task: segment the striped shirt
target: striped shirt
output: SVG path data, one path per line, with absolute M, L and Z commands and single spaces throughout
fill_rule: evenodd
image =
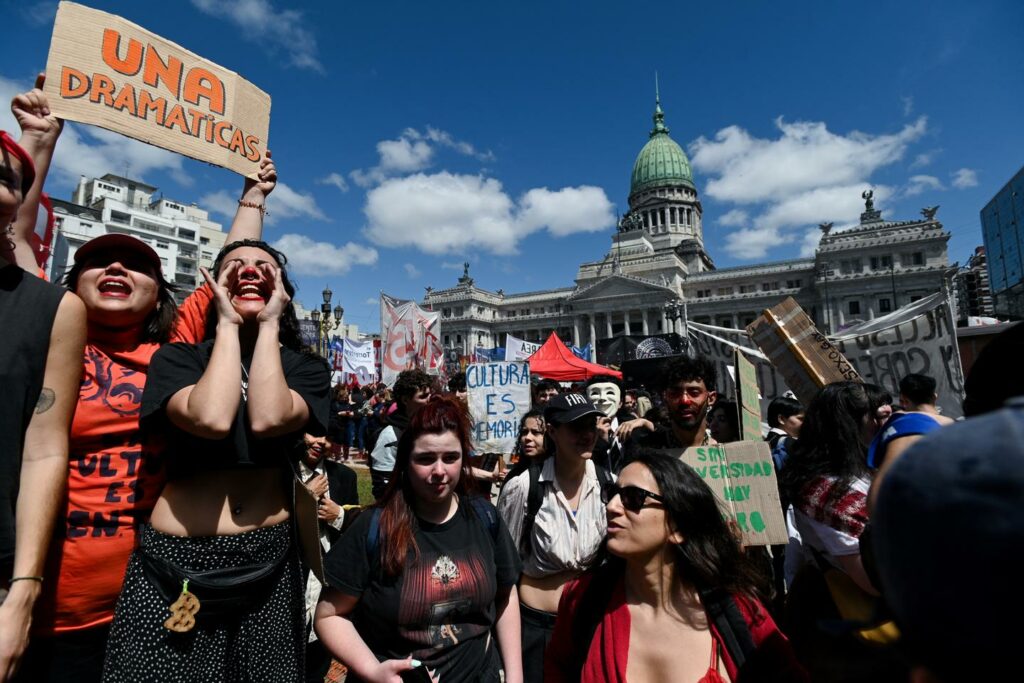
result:
M 593 462 L 587 461 L 577 509 L 573 510 L 555 479 L 555 457 L 549 457 L 543 464 L 538 482 L 543 492 L 542 502 L 535 519 L 531 535 L 531 552 L 529 557 L 523 559 L 523 574 L 536 579 L 566 571 L 582 571 L 588 569 L 594 562 L 607 529 L 605 505 L 602 500 L 600 483 Z M 529 472 L 525 471 L 504 485 L 497 503 L 498 509 L 518 547 L 520 543 L 527 504 L 529 484 Z

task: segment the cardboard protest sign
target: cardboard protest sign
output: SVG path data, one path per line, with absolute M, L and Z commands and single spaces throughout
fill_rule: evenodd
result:
M 737 348 L 735 352 L 735 381 L 737 392 L 737 402 L 739 413 L 740 439 L 744 441 L 757 441 L 761 439 L 761 419 L 760 400 L 755 367 L 747 358 L 745 353 Z
M 842 336 L 832 339 L 836 346 L 850 361 L 865 381 L 880 385 L 895 397 L 899 395 L 898 383 L 903 376 L 913 373 L 925 374 L 936 380 L 937 405 L 944 415 L 954 418 L 962 416 L 963 375 L 957 342 L 956 330 L 950 306 L 944 295 L 937 293 L 883 316 L 844 331 Z
M 472 420 L 471 436 L 476 450 L 483 453 L 490 452 L 511 453 L 515 445 L 522 416 L 529 411 L 531 402 L 529 364 L 524 361 L 515 362 L 503 361 L 497 362 L 468 364 L 465 371 L 470 415 Z
M 863 381 L 854 367 L 826 336 L 820 332 L 796 301 L 790 296 L 782 302 L 766 311 L 746 329 L 752 339 L 784 377 L 788 385 L 804 405 L 808 405 L 821 387 L 836 381 Z
M 734 367 L 736 347 L 748 349 L 753 352 L 745 355 L 753 363 L 761 396 L 761 415 L 766 418 L 768 405 L 773 400 L 785 394 L 789 389 L 783 377 L 778 371 L 757 349 L 745 330 L 738 330 L 696 323 L 691 321 L 688 326 L 691 333 L 691 345 L 696 353 L 706 358 L 715 365 L 719 381 L 718 392 L 720 397 L 735 397 L 735 383 L 731 378 L 730 367 Z
M 759 440 L 666 451 L 692 467 L 711 489 L 725 515 L 734 521 L 743 534 L 743 543 L 748 546 L 784 544 L 789 541 L 779 497 L 777 479 L 769 447 L 766 442 Z
M 183 155 L 229 169 L 249 177 L 255 177 L 268 140 L 270 96 L 231 71 L 217 65 L 122 18 L 70 2 L 61 2 L 56 17 L 47 64 L 45 89 L 53 114 L 68 120 L 99 126 Z

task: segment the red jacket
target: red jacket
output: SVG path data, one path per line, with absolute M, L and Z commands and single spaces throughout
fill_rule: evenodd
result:
M 788 641 L 759 602 L 742 596 L 735 596 L 740 611 L 748 626 L 757 651 L 745 662 L 742 672 L 738 670 L 715 627 L 711 625 L 712 634 L 730 679 L 736 683 L 806 683 L 810 679 L 797 660 Z M 625 597 L 624 580 L 620 579 L 616 585 L 587 653 L 579 681 L 583 683 L 625 683 L 631 620 Z M 593 576 L 588 572 L 571 583 L 563 591 L 553 635 L 545 656 L 545 683 L 575 682 L 571 668 L 573 659 L 572 636 L 572 618 Z

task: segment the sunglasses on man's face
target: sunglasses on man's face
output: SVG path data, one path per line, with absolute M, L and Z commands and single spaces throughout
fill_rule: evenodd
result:
M 608 500 L 610 501 L 617 495 L 619 496 L 624 509 L 634 513 L 639 513 L 645 506 L 646 499 L 651 498 L 659 502 L 664 502 L 664 498 L 660 495 L 639 487 L 630 485 L 621 487 L 616 484 L 612 484 L 608 490 Z

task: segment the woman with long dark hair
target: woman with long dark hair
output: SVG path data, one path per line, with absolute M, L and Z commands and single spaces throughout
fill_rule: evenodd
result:
M 324 361 L 304 349 L 291 299 L 295 292 L 285 272 L 286 257 L 262 241 L 246 239 L 225 245 L 214 264 L 214 275 L 202 269 L 213 296 L 206 340 L 198 344 L 167 344 L 153 356 L 142 400 L 142 427 L 166 438 L 167 482 L 139 536 L 139 546 L 130 559 L 111 629 L 104 671 L 104 681 L 302 680 L 306 636 L 302 576 L 290 521 L 291 468 L 287 453 L 304 432 L 323 436 L 328 422 L 330 373 Z
M 877 410 L 884 401 L 870 385 L 842 381 L 823 387 L 808 406 L 800 434 L 782 469 L 781 486 L 793 505 L 795 530 L 799 533 L 799 547 L 792 540 L 786 554 L 800 550 L 803 557 L 787 596 L 785 626 L 802 661 L 817 682 L 907 681 L 908 670 L 889 650 L 864 644 L 854 633 L 822 630 L 822 623 L 870 619 L 877 593 L 862 562 L 861 541 L 869 520 L 867 500 L 871 479 L 866 460 L 867 448 L 878 428 Z
M 576 681 L 591 682 L 659 681 L 717 683 L 728 681 L 807 681 L 784 637 L 754 594 L 757 578 L 722 515 L 712 491 L 691 468 L 673 456 L 640 448 L 634 460 L 622 470 L 607 505 L 609 562 L 572 583 L 562 595 L 555 632 L 546 656 L 545 681 Z
M 500 655 L 507 683 L 521 683 L 519 616 L 516 583 L 520 571 L 516 549 L 503 522 L 486 499 L 473 494 L 468 455 L 471 451 L 469 420 L 464 406 L 454 398 L 436 398 L 416 411 L 398 441 L 393 475 L 378 505 L 363 513 L 330 552 L 325 563 L 329 589 L 322 598 L 316 612 L 316 630 L 324 646 L 350 669 L 350 679 L 396 683 L 405 680 L 440 680 L 446 683 L 499 681 Z

